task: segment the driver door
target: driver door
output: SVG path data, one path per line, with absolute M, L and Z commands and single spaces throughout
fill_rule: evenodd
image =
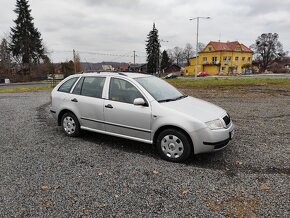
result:
M 148 104 L 143 106 L 139 105 L 139 106 L 133 104 L 135 98 L 144 98 L 140 91 L 130 82 L 126 80 L 118 78 L 111 78 L 110 82 L 109 91 L 109 98 L 104 100 L 104 110 L 105 130 L 109 132 L 117 134 L 131 137 L 136 139 L 150 141 L 151 137 L 151 108 Z

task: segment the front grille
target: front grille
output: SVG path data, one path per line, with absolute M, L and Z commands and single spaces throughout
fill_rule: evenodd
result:
M 223 116 L 224 123 L 225 121 L 226 126 L 230 124 L 231 120 L 230 121 L 230 117 L 228 113 L 224 118 Z

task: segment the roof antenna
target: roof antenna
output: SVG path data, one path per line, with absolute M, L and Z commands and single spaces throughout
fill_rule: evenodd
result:
M 218 40 L 220 43 L 221 35 L 221 31 L 219 34 L 219 40 Z

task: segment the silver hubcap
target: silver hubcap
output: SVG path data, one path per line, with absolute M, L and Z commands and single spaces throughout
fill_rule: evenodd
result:
M 66 133 L 69 134 L 69 135 L 74 133 L 76 129 L 76 125 L 74 119 L 69 116 L 68 116 L 64 118 L 63 123 L 63 127 Z
M 161 144 L 161 146 L 163 153 L 167 156 L 171 158 L 179 158 L 183 153 L 184 149 L 182 141 L 176 136 L 174 135 L 167 135 L 162 139 Z

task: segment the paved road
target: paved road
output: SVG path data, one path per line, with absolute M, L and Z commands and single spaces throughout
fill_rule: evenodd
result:
M 25 83 L 15 83 L 5 84 L 1 83 L 3 84 L 0 83 L 0 88 L 11 88 L 24 87 L 28 87 L 43 86 L 48 86 L 53 84 L 50 82 L 27 82 Z
M 289 110 L 290 102 L 289 96 L 242 98 L 220 94 L 206 99 L 223 107 L 231 114 L 237 129 L 234 141 L 222 152 L 199 155 L 182 164 L 171 163 L 160 159 L 153 148 L 145 144 L 88 132 L 84 132 L 80 138 L 68 138 L 49 115 L 48 92 L 0 94 L 0 191 L 0 217 L 168 217 L 289 217 L 289 184 L 290 174 L 289 170 L 290 118 Z

